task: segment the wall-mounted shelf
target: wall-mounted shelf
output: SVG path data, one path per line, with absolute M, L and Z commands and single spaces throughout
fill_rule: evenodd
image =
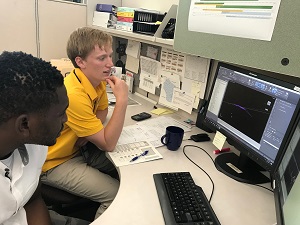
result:
M 154 35 L 155 36 L 146 35 L 138 33 L 131 32 L 119 30 L 108 28 L 92 25 L 90 26 L 96 29 L 100 29 L 110 34 L 115 37 L 118 37 L 132 40 L 141 42 L 166 48 L 173 49 L 174 39 L 167 39 L 161 38 L 161 35 L 163 30 L 166 26 L 169 21 L 170 18 L 176 18 L 177 10 L 177 5 L 172 5 L 170 9 L 164 18 L 161 24 Z
M 137 33 L 124 31 L 96 26 L 93 25 L 92 27 L 96 29 L 100 29 L 110 34 L 115 37 L 119 37 L 121 38 L 133 40 L 145 43 L 163 47 L 172 48 L 173 50 L 173 46 L 174 40 L 172 39 L 166 39 L 153 36 L 145 35 Z

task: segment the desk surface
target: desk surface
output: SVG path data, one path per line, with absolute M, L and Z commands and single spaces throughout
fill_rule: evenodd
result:
M 135 224 L 144 225 L 163 225 L 164 221 L 156 191 L 152 174 L 166 172 L 189 171 L 194 179 L 196 184 L 202 187 L 208 199 L 212 190 L 212 185 L 207 175 L 187 159 L 183 153 L 183 147 L 186 145 L 196 145 L 203 148 L 214 158 L 215 156 L 212 152 L 215 148 L 211 142 L 197 143 L 186 139 L 178 151 L 170 151 L 163 147 L 156 148 L 163 155 L 163 159 L 143 163 L 120 167 L 119 169 L 120 179 L 120 188 L 115 199 L 106 212 L 93 222 L 92 225 L 131 225 Z M 273 193 L 260 187 L 238 182 L 226 176 L 217 170 L 209 157 L 201 150 L 195 147 L 186 147 L 185 152 L 192 160 L 206 171 L 211 177 L 215 185 L 215 189 L 211 204 L 219 220 L 222 225 L 273 225 L 276 221 Z M 144 111 L 150 112 L 153 108 L 153 104 L 134 95 L 130 96 L 142 104 L 138 106 L 128 106 L 126 117 L 125 125 L 131 125 L 135 123 L 129 116 Z M 171 116 L 174 118 L 182 121 L 188 118 L 176 113 Z M 203 131 L 195 127 L 186 136 Z M 194 119 L 190 116 L 189 118 Z

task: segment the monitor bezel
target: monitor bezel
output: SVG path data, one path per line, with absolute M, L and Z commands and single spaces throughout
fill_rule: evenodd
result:
M 235 147 L 240 153 L 244 154 L 249 158 L 265 169 L 267 171 L 273 174 L 282 154 L 282 152 L 290 132 L 291 132 L 293 126 L 293 122 L 295 122 L 297 115 L 300 110 L 300 99 L 296 106 L 295 111 L 291 119 L 291 121 L 287 129 L 286 134 L 283 139 L 280 147 L 274 161 L 272 165 L 268 164 L 263 158 L 263 157 L 251 149 L 241 143 L 233 136 L 229 134 L 225 131 L 225 135 L 224 130 L 220 127 L 217 127 L 211 124 L 206 116 L 207 111 L 216 81 L 218 76 L 218 72 L 221 66 L 230 69 L 243 73 L 249 76 L 254 78 L 258 78 L 263 80 L 283 87 L 291 90 L 295 91 L 296 85 L 289 82 L 285 81 L 260 73 L 244 68 L 238 66 L 225 63 L 219 61 L 215 71 L 213 82 L 210 88 L 207 107 L 203 121 L 203 125 L 207 127 L 214 132 L 218 131 L 224 134 L 227 138 L 229 144 Z M 300 95 L 300 91 L 299 92 Z

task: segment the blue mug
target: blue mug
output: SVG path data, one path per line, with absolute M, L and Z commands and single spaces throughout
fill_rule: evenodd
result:
M 184 130 L 182 128 L 175 126 L 168 126 L 166 129 L 166 134 L 161 137 L 161 143 L 167 147 L 168 149 L 173 151 L 177 150 L 181 146 L 184 134 Z

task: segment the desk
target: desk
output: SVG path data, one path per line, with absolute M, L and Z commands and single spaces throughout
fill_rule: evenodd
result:
M 186 158 L 183 153 L 183 146 L 188 144 L 200 146 L 209 152 L 214 159 L 215 155 L 212 152 L 215 148 L 211 142 L 196 143 L 192 141 L 185 140 L 179 150 L 175 151 L 170 151 L 165 147 L 160 147 L 156 149 L 163 155 L 163 159 L 128 166 L 120 167 L 119 172 L 121 181 L 119 190 L 115 199 L 106 212 L 93 222 L 92 225 L 163 225 L 164 221 L 156 191 L 153 176 L 154 173 L 185 171 L 189 171 L 194 179 L 196 184 L 202 187 L 206 195 L 209 198 L 212 188 L 209 178 L 197 167 Z M 205 170 L 211 177 L 215 184 L 215 189 L 211 204 L 219 220 L 222 225 L 273 225 L 276 221 L 273 193 L 262 188 L 238 182 L 228 177 L 216 170 L 213 163 L 207 155 L 199 149 L 194 147 L 188 147 L 185 151 L 187 155 Z M 137 106 L 128 106 L 126 117 L 125 125 L 131 125 L 135 123 L 129 116 L 144 111 L 150 112 L 153 108 L 153 104 L 132 94 L 131 97 L 143 105 Z M 185 120 L 184 116 L 176 114 L 171 116 L 178 120 Z M 204 132 L 195 127 L 187 136 L 194 133 Z

